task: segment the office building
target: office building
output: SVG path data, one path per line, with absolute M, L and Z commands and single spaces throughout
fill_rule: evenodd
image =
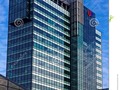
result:
M 95 14 L 90 10 L 84 6 L 82 0 L 19 0 L 21 1 L 10 0 L 9 14 L 9 21 L 8 42 L 7 65 L 7 77 L 11 80 L 23 86 L 28 90 L 88 90 L 95 90 L 102 87 L 102 80 L 101 82 L 102 75 L 98 80 L 97 72 L 102 73 L 101 67 L 102 65 L 97 63 L 97 56 L 101 51 L 101 47 L 97 54 L 96 52 L 97 46 L 97 41 L 96 37 L 98 36 L 101 41 L 101 36 L 97 35 L 95 26 L 91 24 L 90 20 L 95 18 Z M 100 70 L 97 69 L 98 65 L 100 65 Z M 101 46 L 101 42 L 98 44 Z

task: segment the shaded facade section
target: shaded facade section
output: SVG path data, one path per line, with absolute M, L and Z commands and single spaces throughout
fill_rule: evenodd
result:
M 84 13 L 83 10 L 83 5 L 80 1 L 76 0 L 75 0 L 70 3 L 70 7 L 71 23 L 71 90 L 83 90 L 83 28 L 84 20 L 83 16 L 84 18 L 83 13 Z
M 96 59 L 95 54 L 96 56 L 95 48 L 96 50 L 95 41 L 96 43 L 95 37 L 96 33 L 95 35 L 95 30 L 96 30 L 94 26 L 93 28 L 90 24 L 90 20 L 94 18 L 95 18 L 95 13 L 94 13 L 90 10 L 88 8 L 84 7 L 84 22 L 83 37 L 84 48 L 83 51 L 83 58 L 84 56 L 83 61 L 83 65 L 84 73 L 83 71 L 84 77 L 84 81 L 83 79 L 84 85 L 84 89 L 82 90 L 95 90 L 97 89 L 96 84 L 97 84 L 96 79 L 96 71 L 97 73 L 96 66 L 97 66 L 96 63 Z M 91 15 L 87 13 L 90 12 L 91 12 Z

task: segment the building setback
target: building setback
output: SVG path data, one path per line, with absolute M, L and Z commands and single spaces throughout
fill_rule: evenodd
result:
M 26 90 L 96 90 L 102 88 L 102 61 L 101 54 L 102 56 L 101 41 L 101 33 L 92 25 L 90 21 L 95 18 L 95 14 L 93 12 L 83 5 L 83 0 L 18 0 L 20 1 L 14 0 L 9 0 L 9 20 L 8 41 L 7 64 L 7 77 L 11 80 L 26 88 Z

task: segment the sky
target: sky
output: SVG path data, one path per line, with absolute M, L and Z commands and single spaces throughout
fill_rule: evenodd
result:
M 108 27 L 108 15 L 109 17 L 108 12 L 109 14 L 108 10 L 109 6 L 108 5 L 108 0 L 84 0 L 84 2 L 85 6 L 86 6 L 94 12 L 96 13 L 96 17 L 99 22 L 99 26 L 98 24 L 97 29 L 101 31 L 102 33 L 102 42 L 103 56 L 102 54 L 103 58 L 103 87 L 106 88 L 109 86 L 108 83 L 108 77 L 109 79 L 108 72 L 108 61 L 109 63 L 108 59 L 109 61 L 108 54 L 109 56 L 108 49 L 109 49 L 108 44 L 109 43 L 108 40 L 109 40 L 108 35 L 109 28 Z M 6 62 L 7 46 L 7 42 L 8 26 L 8 10 L 9 0 L 0 0 L 0 74 L 4 75 L 5 77 L 6 73 Z

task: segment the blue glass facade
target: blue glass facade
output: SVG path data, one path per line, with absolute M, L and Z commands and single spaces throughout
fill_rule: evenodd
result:
M 84 58 L 83 62 L 84 70 L 84 85 L 85 89 L 83 90 L 95 90 L 97 89 L 96 84 L 96 60 L 95 53 L 96 55 L 95 48 L 96 50 L 95 41 L 96 43 L 95 37 L 96 33 L 95 32 L 96 30 L 94 26 L 93 28 L 90 24 L 90 20 L 93 18 L 95 18 L 95 14 L 87 8 L 85 6 L 84 8 L 84 29 L 83 34 L 84 38 L 83 36 L 84 46 L 83 52 L 84 54 L 83 53 Z M 89 16 L 88 12 L 91 12 L 91 16 Z
M 95 31 L 95 27 L 91 27 L 89 23 L 90 19 L 95 18 L 95 13 L 90 17 L 87 13 L 89 9 L 83 6 L 82 2 L 80 0 L 67 3 L 64 3 L 60 0 L 19 0 L 21 1 L 14 0 L 10 0 L 9 15 L 9 24 L 8 41 L 7 64 L 7 77 L 11 80 L 21 85 L 26 88 L 26 90 L 97 90 L 97 83 L 100 88 L 101 83 L 97 80 L 101 78 L 96 74 L 101 71 L 95 67 L 100 67 L 100 63 L 96 61 L 96 57 L 99 59 L 100 57 L 96 56 L 101 52 L 95 49 L 100 48 L 99 41 L 101 36 Z
M 31 82 L 32 74 L 32 61 L 33 43 L 33 26 L 32 22 L 30 22 L 32 19 L 32 6 L 31 8 L 29 7 L 33 5 L 31 4 L 33 3 L 28 0 L 19 0 L 21 1 L 14 0 L 10 0 L 9 3 L 10 3 L 9 12 L 9 22 L 8 39 L 8 43 L 7 60 L 7 77 L 11 80 L 17 83 L 18 83 L 23 86 L 30 90 L 31 89 L 32 81 Z M 21 17 L 22 21 L 23 19 L 24 25 L 20 27 L 14 25 L 18 25 L 21 24 L 14 21 Z
M 9 19 L 9 24 L 8 45 L 7 66 L 7 77 L 17 83 L 18 83 L 23 86 L 28 90 L 69 90 L 70 88 L 70 26 L 70 17 L 69 12 L 60 7 L 53 7 L 57 5 L 53 2 L 49 0 L 48 1 L 42 0 L 36 0 L 32 1 L 22 0 L 19 2 L 15 2 L 12 0 L 10 0 Z M 15 21 L 17 18 L 21 18 L 24 22 L 24 24 L 20 27 L 15 26 Z

